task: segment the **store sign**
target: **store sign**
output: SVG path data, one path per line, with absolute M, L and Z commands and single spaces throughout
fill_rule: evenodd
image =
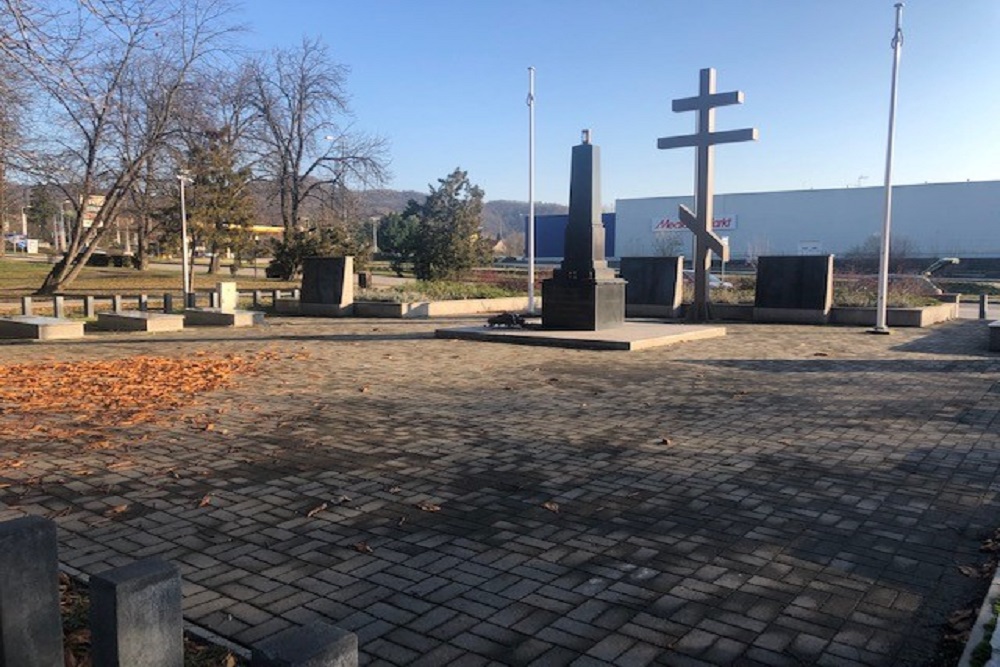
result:
M 89 229 L 93 224 L 99 211 L 105 203 L 105 195 L 90 195 L 84 208 L 82 218 L 83 229 Z
M 656 232 L 685 230 L 686 228 L 680 218 L 662 217 L 664 218 L 657 217 L 652 219 L 652 231 Z M 730 231 L 737 229 L 737 215 L 728 215 L 730 216 L 716 217 L 713 221 L 713 231 L 720 232 Z

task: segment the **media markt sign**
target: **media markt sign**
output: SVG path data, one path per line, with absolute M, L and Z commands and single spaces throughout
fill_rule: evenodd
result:
M 679 217 L 675 218 L 669 217 L 655 217 L 651 219 L 651 227 L 653 232 L 667 232 L 682 231 L 687 229 Z M 738 215 L 727 215 L 713 218 L 713 231 L 720 232 L 732 231 L 737 229 Z

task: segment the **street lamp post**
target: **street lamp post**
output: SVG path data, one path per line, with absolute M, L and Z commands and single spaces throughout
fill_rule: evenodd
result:
M 189 262 L 188 241 L 185 195 L 185 184 L 193 182 L 185 170 L 181 170 L 177 175 L 180 185 L 181 224 L 182 238 L 182 259 L 183 303 L 185 308 L 193 307 L 191 296 L 191 279 Z

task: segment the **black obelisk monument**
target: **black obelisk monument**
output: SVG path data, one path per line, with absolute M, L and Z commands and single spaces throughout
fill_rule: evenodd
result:
M 572 148 L 571 177 L 568 223 L 566 230 L 564 258 L 559 269 L 555 270 L 551 279 L 542 282 L 542 328 L 558 330 L 603 330 L 621 326 L 624 322 L 626 281 L 616 278 L 614 270 L 608 267 L 605 257 L 605 231 L 601 218 L 599 148 L 590 143 L 590 131 L 584 129 L 582 143 Z

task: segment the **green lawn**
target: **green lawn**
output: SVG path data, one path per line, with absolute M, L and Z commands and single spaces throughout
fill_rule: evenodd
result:
M 128 268 L 100 267 L 85 267 L 80 275 L 62 294 L 72 295 L 155 294 L 181 291 L 181 275 L 180 271 L 149 270 L 141 272 Z M 0 260 L 0 299 L 12 299 L 33 294 L 41 286 L 52 267 L 48 263 L 4 258 Z M 205 274 L 206 267 L 198 265 L 194 274 L 195 290 L 212 290 L 218 282 L 235 280 L 240 290 L 261 289 L 293 289 L 301 286 L 298 281 L 287 282 L 265 279 L 261 268 L 259 278 L 255 280 L 252 276 L 242 276 L 232 277 L 226 268 L 216 275 Z

